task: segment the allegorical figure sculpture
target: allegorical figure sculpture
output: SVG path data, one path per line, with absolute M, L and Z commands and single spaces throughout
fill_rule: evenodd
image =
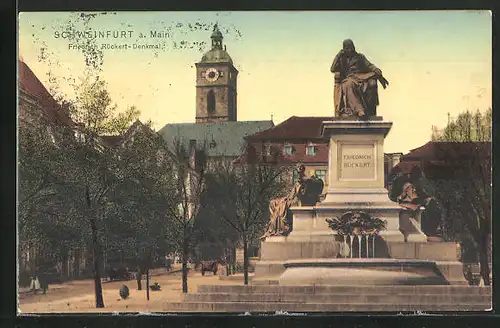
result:
M 269 206 L 270 214 L 270 219 L 266 233 L 261 237 L 263 238 L 273 236 L 281 236 L 288 235 L 292 229 L 291 222 L 291 214 L 289 210 L 292 205 L 300 205 L 311 206 L 316 204 L 320 200 L 320 196 L 323 189 L 323 181 L 314 176 L 310 178 L 306 178 L 305 169 L 305 165 L 300 165 L 297 172 L 298 174 L 298 180 L 288 195 L 283 197 L 272 199 Z
M 362 119 L 366 119 L 372 116 L 376 116 L 376 108 L 379 103 L 377 87 L 377 81 L 380 81 L 384 89 L 390 84 L 383 76 L 381 70 L 369 61 L 363 54 L 356 52 L 354 44 L 352 40 L 348 39 L 343 41 L 343 48 L 335 57 L 331 67 L 331 71 L 334 75 L 335 82 L 334 93 L 335 116 L 353 116 Z
M 398 202 L 399 205 L 409 210 L 411 214 L 415 213 L 422 207 L 424 207 L 421 218 L 422 218 L 421 227 L 423 232 L 428 236 L 435 237 L 439 237 L 441 233 L 440 229 L 441 219 L 441 210 L 437 201 L 434 197 L 430 196 L 432 192 L 426 188 L 426 180 L 421 169 L 415 165 L 412 169 L 410 174 L 398 174 L 393 181 L 391 191 L 389 196 L 391 200 Z

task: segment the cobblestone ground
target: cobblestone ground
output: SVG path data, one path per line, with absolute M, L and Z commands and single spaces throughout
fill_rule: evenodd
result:
M 105 309 L 96 309 L 93 279 L 68 282 L 63 284 L 50 285 L 49 289 L 45 295 L 38 292 L 35 296 L 32 292 L 19 294 L 18 308 L 21 314 L 31 313 L 104 312 L 162 312 L 162 305 L 170 301 L 177 301 L 182 300 L 182 285 L 180 273 L 169 274 L 163 269 L 153 270 L 151 284 L 158 282 L 161 286 L 161 291 L 150 291 L 150 301 L 146 300 L 145 279 L 142 283 L 143 290 L 138 291 L 136 280 L 116 282 L 106 282 L 102 284 Z M 188 275 L 188 289 L 190 293 L 196 292 L 199 284 L 239 284 L 239 282 L 222 280 L 210 273 L 203 276 L 198 272 L 193 272 Z M 128 285 L 131 295 L 124 301 L 119 295 L 119 289 L 122 284 Z

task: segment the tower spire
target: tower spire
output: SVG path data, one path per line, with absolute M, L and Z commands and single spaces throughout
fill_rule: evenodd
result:
M 211 36 L 212 44 L 212 49 L 217 49 L 221 50 L 223 49 L 222 46 L 223 36 L 218 27 L 218 26 L 217 22 L 214 26 L 213 32 Z

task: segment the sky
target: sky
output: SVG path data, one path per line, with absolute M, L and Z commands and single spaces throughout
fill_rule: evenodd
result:
M 141 121 L 153 120 L 156 130 L 168 123 L 195 122 L 195 63 L 200 61 L 204 51 L 209 51 L 211 30 L 189 28 L 197 23 L 209 26 L 218 23 L 224 35 L 224 43 L 238 71 L 238 121 L 273 119 L 276 125 L 292 116 L 333 116 L 333 77 L 330 68 L 334 55 L 341 49 L 343 39 L 352 38 L 358 52 L 362 53 L 381 70 L 390 84 L 385 90 L 379 85 L 380 104 L 376 113 L 394 124 L 383 145 L 385 152 L 407 152 L 430 141 L 432 125 L 443 128 L 448 120 L 448 113 L 453 117 L 466 110 L 485 110 L 492 105 L 492 50 L 491 13 L 487 11 L 370 11 L 290 11 L 242 12 L 122 12 L 94 17 L 89 24 L 93 31 L 124 31 L 126 38 L 98 38 L 99 45 L 144 44 L 160 45 L 163 49 L 104 49 L 103 77 L 107 82 L 110 95 L 121 111 L 134 104 L 141 112 Z M 59 91 L 71 98 L 75 94 L 67 81 L 83 76 L 85 65 L 82 53 L 69 47 L 73 42 L 60 36 L 73 16 L 67 12 L 28 12 L 19 15 L 19 55 L 49 89 L 57 81 Z M 206 43 L 203 49 L 183 49 L 175 48 L 181 41 Z M 151 38 L 151 31 L 169 32 L 167 37 Z M 41 59 L 41 47 L 47 55 Z M 83 25 L 75 23 L 77 28 L 83 30 Z

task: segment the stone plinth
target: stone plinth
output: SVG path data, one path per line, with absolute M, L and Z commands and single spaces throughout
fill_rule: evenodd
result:
M 373 194 L 383 194 L 384 186 L 384 153 L 383 146 L 385 137 L 390 130 L 393 122 L 379 121 L 355 121 L 334 120 L 323 122 L 323 137 L 329 140 L 329 179 L 328 192 L 337 195 L 345 190 L 352 190 L 358 198 L 353 201 L 365 202 L 378 200 Z M 339 198 L 327 196 L 323 203 L 337 203 Z M 363 190 L 366 190 L 367 197 L 363 197 Z M 380 201 L 385 202 L 385 198 L 379 197 Z M 351 195 L 346 198 L 348 201 L 352 200 Z
M 437 267 L 435 261 L 400 259 L 311 259 L 309 260 L 289 261 L 284 264 L 286 269 L 279 279 L 280 284 L 289 285 L 348 285 L 352 286 L 367 285 L 448 285 L 449 283 L 441 273 Z
M 399 229 L 400 223 L 400 216 L 401 207 L 389 201 L 385 204 L 361 203 L 352 202 L 341 204 L 325 204 L 321 203 L 316 206 L 290 207 L 293 215 L 293 230 L 286 239 L 288 241 L 327 241 L 332 240 L 335 233 L 328 226 L 326 219 L 334 217 L 339 217 L 348 211 L 363 211 L 387 221 L 387 229 L 379 233 L 386 241 L 403 241 L 406 239 Z M 426 241 L 425 235 L 419 240 Z
M 266 241 L 261 244 L 261 255 L 260 260 L 272 261 L 277 260 L 286 260 L 306 258 L 331 258 L 336 257 L 340 249 L 340 242 L 336 242 L 331 238 L 327 241 L 313 241 L 315 242 L 307 241 L 292 241 L 286 240 L 286 242 Z

